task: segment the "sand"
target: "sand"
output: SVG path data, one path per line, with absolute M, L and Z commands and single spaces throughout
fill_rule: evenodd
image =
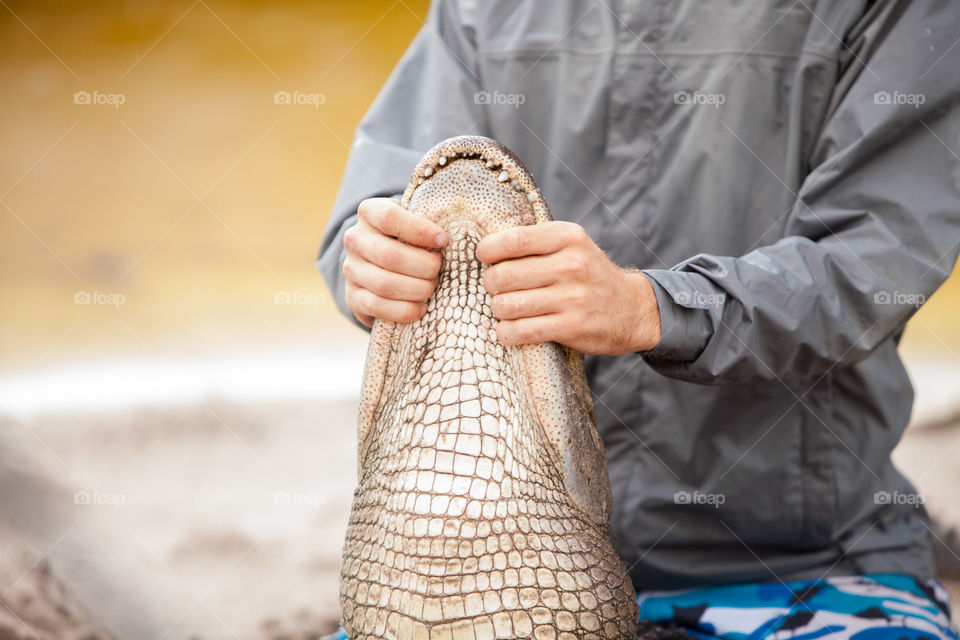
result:
M 160 410 L 48 417 L 0 421 L 4 442 L 0 483 L 6 534 L 0 540 L 0 595 L 0 600 L 22 620 L 15 626 L 0 617 L 0 628 L 18 629 L 9 638 L 70 638 L 59 631 L 44 633 L 44 626 L 79 628 L 56 614 L 60 598 L 47 598 L 50 568 L 68 593 L 70 617 L 89 621 L 90 628 L 101 628 L 119 638 L 271 638 L 312 638 L 336 628 L 339 557 L 355 477 L 354 402 L 232 405 L 212 402 Z M 25 613 L 45 599 L 49 610 L 32 617 Z
M 220 398 L 150 409 L 130 407 L 0 417 L 0 549 L 0 639 L 73 639 L 311 639 L 335 629 L 340 551 L 355 480 L 355 399 L 302 398 L 273 402 Z M 938 420 L 911 429 L 895 456 L 899 465 L 917 484 L 928 508 L 945 523 L 960 524 L 960 505 L 954 497 L 960 472 L 960 423 Z M 955 599 L 960 599 L 959 583 L 949 583 Z

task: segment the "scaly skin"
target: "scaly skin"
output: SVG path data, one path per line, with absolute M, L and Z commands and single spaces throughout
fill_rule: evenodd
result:
M 498 342 L 475 248 L 483 235 L 511 227 L 550 221 L 550 214 L 525 167 L 499 143 L 482 137 L 458 137 L 440 143 L 418 164 L 401 204 L 448 230 L 439 284 L 422 319 L 405 325 L 377 321 L 373 328 L 363 384 L 359 422 L 359 478 L 345 543 L 341 583 L 343 625 L 352 640 L 383 638 L 394 640 L 481 640 L 489 638 L 633 639 L 637 626 L 634 590 L 608 535 L 611 501 L 604 448 L 594 427 L 592 406 L 579 355 L 553 343 L 508 348 Z

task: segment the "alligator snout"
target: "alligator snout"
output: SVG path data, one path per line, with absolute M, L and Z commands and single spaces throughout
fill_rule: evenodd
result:
M 353 640 L 388 638 L 392 640 L 486 638 L 632 639 L 637 627 L 633 588 L 609 538 L 611 500 L 605 452 L 594 425 L 591 399 L 579 355 L 555 343 L 507 347 L 497 340 L 489 295 L 482 285 L 483 265 L 476 259 L 476 245 L 486 233 L 552 219 L 527 169 L 502 145 L 486 138 L 460 137 L 438 144 L 418 165 L 404 195 L 403 206 L 444 226 L 451 238 L 444 248 L 440 281 L 421 320 L 405 325 L 377 321 L 373 329 L 364 377 L 359 420 L 359 478 L 345 543 L 341 585 L 343 625 Z

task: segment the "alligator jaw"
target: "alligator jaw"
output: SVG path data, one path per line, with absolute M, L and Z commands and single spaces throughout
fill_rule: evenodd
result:
M 515 214 L 519 211 L 530 213 L 531 217 L 524 216 L 520 219 L 494 221 L 490 228 L 485 229 L 487 233 L 521 224 L 535 224 L 552 220 L 550 213 L 526 167 L 504 146 L 492 139 L 476 136 L 461 136 L 445 140 L 428 151 L 414 170 L 402 199 L 402 205 L 410 209 L 415 192 L 420 188 L 456 162 L 470 161 L 479 169 L 483 169 L 499 183 L 510 186 L 515 192 L 526 198 L 528 205 L 519 206 Z M 443 222 L 442 215 L 433 221 Z M 476 177 L 480 179 L 479 170 Z
M 593 422 L 591 401 L 579 355 L 553 342 L 511 348 L 498 342 L 488 294 L 482 286 L 483 266 L 476 258 L 475 247 L 485 235 L 504 229 L 550 221 L 550 215 L 526 169 L 509 151 L 490 139 L 467 137 L 445 141 L 430 151 L 416 169 L 401 203 L 413 213 L 431 219 L 448 231 L 439 284 L 422 319 L 408 324 L 374 323 L 364 377 L 358 425 L 360 473 L 345 544 L 341 588 L 342 621 L 352 640 L 532 638 L 633 640 L 636 624 L 636 604 L 630 581 L 611 543 L 609 529 L 611 498 L 604 450 Z

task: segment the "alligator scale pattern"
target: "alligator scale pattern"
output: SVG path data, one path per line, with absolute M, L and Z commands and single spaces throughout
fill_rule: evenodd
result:
M 634 638 L 637 622 L 633 588 L 608 534 L 611 499 L 604 449 L 593 423 L 593 410 L 580 355 L 554 343 L 507 347 L 498 342 L 475 246 L 489 232 L 551 220 L 549 212 L 527 170 L 509 151 L 491 139 L 464 136 L 444 141 L 432 149 L 417 166 L 401 203 L 408 209 L 448 230 L 439 283 L 421 320 L 408 324 L 375 322 L 365 368 L 358 429 L 359 477 L 346 538 L 341 579 L 342 624 L 352 640 L 374 638 L 447 640 L 501 638 L 575 639 Z

